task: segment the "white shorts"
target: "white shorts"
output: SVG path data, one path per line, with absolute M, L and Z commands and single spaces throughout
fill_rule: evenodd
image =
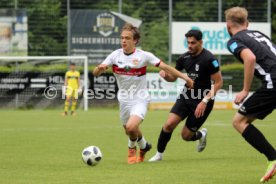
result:
M 139 102 L 128 104 L 124 103 L 120 103 L 120 118 L 124 126 L 127 122 L 131 115 L 136 115 L 142 119 L 144 119 L 147 112 L 147 109 L 149 102 L 145 101 L 144 102 L 142 101 L 143 102 Z

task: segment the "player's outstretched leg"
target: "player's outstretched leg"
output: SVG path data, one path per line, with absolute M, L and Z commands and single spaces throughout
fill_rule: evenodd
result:
M 270 161 L 266 172 L 264 176 L 261 178 L 260 182 L 264 183 L 264 182 L 268 181 L 273 178 L 273 177 L 276 173 L 276 160 L 272 161 Z
M 150 143 L 146 142 L 146 145 L 144 149 L 141 149 L 140 147 L 139 155 L 137 159 L 137 163 L 142 162 L 143 162 L 145 158 L 145 154 L 149 151 L 151 151 L 149 150 L 153 147 L 152 146 Z
M 163 128 L 162 128 L 158 139 L 157 150 L 156 154 L 147 161 L 152 162 L 161 161 L 163 158 L 163 154 L 166 148 L 167 144 L 170 140 L 171 138 L 172 132 L 165 132 Z
M 198 141 L 197 150 L 198 152 L 202 152 L 205 148 L 207 144 L 207 136 L 208 130 L 205 128 L 204 128 L 201 130 L 200 131 L 202 135 L 202 136 Z

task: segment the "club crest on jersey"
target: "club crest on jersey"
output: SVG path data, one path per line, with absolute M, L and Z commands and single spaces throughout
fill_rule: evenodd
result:
M 199 65 L 197 63 L 195 66 L 195 71 L 199 71 Z
M 136 66 L 137 66 L 139 62 L 138 59 L 135 59 L 131 62 Z
M 127 72 L 131 70 L 131 67 L 127 65 L 127 66 L 124 67 L 124 70 Z

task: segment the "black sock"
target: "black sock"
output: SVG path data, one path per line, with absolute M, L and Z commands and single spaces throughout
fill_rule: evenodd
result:
M 242 134 L 242 135 L 249 144 L 250 144 L 261 153 L 262 153 L 266 156 L 269 161 L 276 160 L 276 154 L 275 150 L 272 146 L 266 139 L 262 133 L 254 126 L 251 124 L 249 125 L 248 125 Z
M 200 139 L 202 137 L 202 133 L 199 131 L 197 131 L 191 139 L 191 141 L 195 141 Z
M 166 147 L 166 146 L 170 139 L 172 134 L 172 132 L 168 133 L 163 130 L 163 127 L 162 129 L 159 136 L 158 141 L 158 143 L 157 148 L 158 152 L 163 153 Z

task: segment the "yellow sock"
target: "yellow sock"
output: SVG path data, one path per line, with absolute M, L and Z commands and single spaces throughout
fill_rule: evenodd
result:
M 73 100 L 72 102 L 71 111 L 75 111 L 76 110 L 77 100 Z
M 67 112 L 68 111 L 69 103 L 68 101 L 65 101 L 64 110 L 64 112 Z

